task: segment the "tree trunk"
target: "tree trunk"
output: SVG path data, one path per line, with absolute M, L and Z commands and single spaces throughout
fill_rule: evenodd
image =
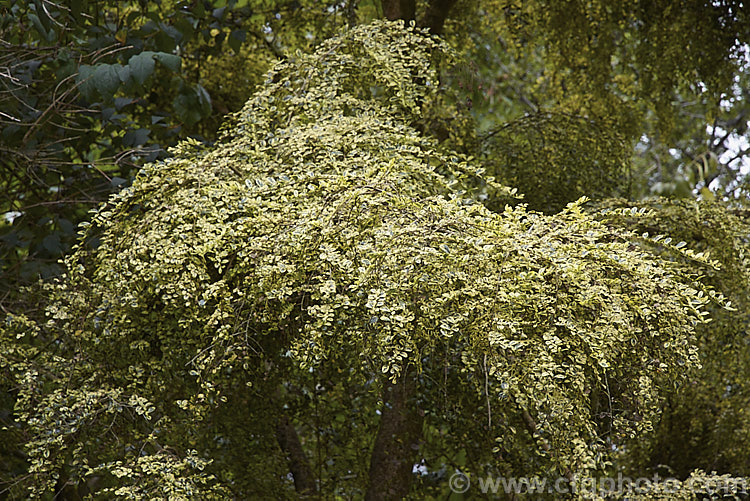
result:
M 415 19 L 416 11 L 416 0 L 382 0 L 383 14 L 389 20 L 403 20 L 407 23 Z
M 423 19 L 418 24 L 423 27 L 429 28 L 431 34 L 441 35 L 443 31 L 443 27 L 446 20 L 451 9 L 455 4 L 457 0 L 430 0 Z M 416 0 L 382 0 L 383 16 L 389 20 L 403 20 L 407 23 L 416 19 Z
M 365 496 L 365 501 L 396 500 L 402 499 L 409 493 L 413 476 L 413 468 L 421 439 L 423 418 L 416 405 L 413 398 L 416 380 L 408 373 L 401 376 L 400 380 L 395 383 L 387 383 L 384 390 L 384 403 L 378 432 L 372 452 L 369 476 L 369 486 Z
M 441 35 L 443 31 L 443 27 L 446 20 L 451 9 L 456 2 L 456 0 L 431 0 L 428 6 L 424 17 L 419 24 L 423 27 L 429 28 L 431 34 L 437 35 Z
M 286 414 L 282 414 L 279 419 L 276 429 L 277 440 L 282 450 L 287 457 L 290 471 L 293 477 L 296 491 L 299 495 L 311 494 L 315 492 L 315 479 L 295 428 Z

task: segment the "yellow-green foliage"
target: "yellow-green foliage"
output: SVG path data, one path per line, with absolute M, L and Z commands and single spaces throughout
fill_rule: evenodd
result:
M 683 477 L 696 467 L 750 477 L 750 427 L 750 389 L 747 376 L 750 370 L 750 349 L 748 345 L 747 330 L 750 323 L 750 285 L 748 237 L 749 231 L 747 210 L 730 211 L 722 203 L 658 199 L 638 204 L 649 211 L 649 216 L 632 220 L 619 213 L 611 220 L 640 232 L 667 233 L 677 243 L 681 241 L 694 250 L 707 252 L 723 265 L 717 270 L 707 269 L 704 280 L 731 301 L 730 309 L 710 305 L 712 321 L 697 328 L 701 368 L 690 375 L 688 381 L 671 394 L 652 437 L 641 437 L 633 447 L 637 452 L 629 459 L 633 468 L 640 468 L 640 464 L 669 466 L 671 474 Z M 678 254 L 671 257 L 688 268 L 692 265 Z M 626 201 L 607 201 L 608 207 L 622 207 Z
M 87 485 L 102 499 L 293 497 L 283 456 L 274 441 L 274 422 L 284 412 L 296 422 L 325 496 L 360 494 L 367 484 L 367 449 L 376 424 L 374 387 L 409 370 L 418 374 L 419 401 L 432 436 L 418 453 L 436 470 L 460 462 L 450 451 L 470 450 L 472 462 L 498 473 L 582 473 L 604 466 L 614 446 L 650 429 L 663 397 L 660 389 L 699 363 L 694 336 L 710 294 L 677 264 L 633 243 L 638 237 L 582 211 L 583 199 L 550 217 L 518 207 L 494 213 L 476 201 L 474 185 L 507 196 L 511 191 L 485 178 L 470 159 L 448 152 L 412 126 L 438 94 L 438 62 L 451 57 L 442 42 L 393 23 L 378 22 L 348 31 L 322 44 L 313 55 L 298 55 L 272 69 L 260 91 L 225 125 L 223 139 L 210 151 L 184 141 L 169 160 L 145 167 L 135 182 L 96 213 L 83 243 L 67 262 L 68 276 L 49 290 L 48 322 L 36 325 L 12 316 L 0 339 L 3 356 L 25 351 L 24 362 L 12 357 L 2 367 L 18 383 L 20 421 L 29 437 L 30 476 L 24 480 L 36 497 L 52 491 L 56 481 Z M 709 259 L 675 248 L 709 268 Z M 334 415 L 330 422 L 309 421 L 311 415 Z

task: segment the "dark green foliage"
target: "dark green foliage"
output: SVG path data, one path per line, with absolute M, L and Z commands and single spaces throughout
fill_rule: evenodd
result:
M 206 142 L 214 140 L 218 126 L 226 112 L 238 110 L 250 95 L 268 67 L 290 47 L 306 47 L 305 29 L 323 37 L 343 24 L 341 13 L 327 15 L 317 2 L 179 1 L 120 1 L 78 0 L 70 2 L 12 0 L 0 6 L 0 64 L 5 69 L 0 76 L 0 193 L 0 298 L 18 300 L 17 286 L 60 274 L 59 258 L 68 253 L 77 238 L 76 225 L 88 219 L 88 211 L 129 183 L 142 164 L 166 157 L 166 149 L 182 138 L 193 137 Z
M 611 124 L 561 113 L 540 113 L 515 120 L 488 134 L 483 140 L 484 162 L 488 172 L 506 185 L 516 187 L 524 196 L 523 200 L 531 209 L 548 213 L 558 212 L 569 203 L 583 196 L 602 198 L 626 194 L 628 188 L 630 147 L 627 142 Z M 489 200 L 491 208 L 500 209 L 509 199 Z
M 552 71 L 547 77 L 559 99 L 578 110 L 599 117 L 609 116 L 615 108 L 619 114 L 629 109 L 634 98 L 646 101 L 657 113 L 665 128 L 669 128 L 673 111 L 672 98 L 675 92 L 700 82 L 715 101 L 730 88 L 750 37 L 748 10 L 741 0 L 704 1 L 578 0 L 536 0 L 531 2 L 503 1 L 506 22 L 515 42 L 523 45 L 543 40 Z

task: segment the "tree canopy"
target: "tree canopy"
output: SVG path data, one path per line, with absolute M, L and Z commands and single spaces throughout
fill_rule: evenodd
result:
M 686 3 L 674 24 L 670 12 L 641 2 L 523 2 L 491 2 L 477 8 L 449 1 L 327 4 L 322 19 L 316 1 L 293 6 L 302 15 L 285 26 L 284 3 L 265 2 L 208 3 L 120 3 L 121 10 L 102 10 L 112 36 L 146 40 L 98 61 L 91 46 L 70 42 L 84 54 L 60 80 L 76 93 L 64 108 L 48 107 L 66 121 L 84 118 L 97 127 L 63 150 L 72 159 L 88 139 L 97 155 L 120 150 L 127 135 L 144 129 L 141 153 L 156 135 L 143 125 L 164 96 L 105 119 L 108 107 L 170 80 L 177 92 L 171 103 L 180 122 L 179 144 L 161 153 L 156 145 L 133 179 L 85 218 L 55 278 L 22 290 L 0 328 L 0 378 L 9 395 L 0 405 L 5 450 L 0 487 L 12 497 L 81 499 L 252 499 L 256 498 L 439 499 L 459 495 L 448 480 L 458 471 L 475 478 L 533 477 L 556 478 L 675 477 L 675 483 L 654 482 L 636 495 L 643 499 L 696 499 L 716 484 L 715 496 L 736 494 L 750 474 L 748 411 L 748 216 L 737 159 L 704 156 L 726 166 L 681 179 L 678 153 L 670 180 L 689 185 L 686 199 L 641 198 L 660 182 L 645 166 L 646 152 L 670 136 L 695 145 L 697 130 L 682 121 L 680 99 L 697 89 L 702 116 L 740 114 L 729 135 L 746 127 L 740 98 L 713 108 L 708 103 L 740 90 L 745 13 L 738 2 Z M 50 44 L 56 36 L 77 37 L 100 26 L 88 12 L 37 2 L 13 4 L 8 17 L 23 15 Z M 212 97 L 229 84 L 214 72 L 227 67 L 264 71 L 247 103 L 211 133 Z M 18 176 L 22 149 L 66 165 L 52 138 L 73 125 L 52 118 L 29 128 L 41 141 L 6 139 L 15 148 L 7 166 Z M 705 23 L 680 55 L 674 35 L 700 15 Z M 192 53 L 212 69 L 196 84 L 185 71 Z M 20 234 L 32 212 L 23 212 L 5 226 L 5 240 Z M 28 242 L 16 245 L 14 266 L 35 264 Z M 78 189 L 75 161 L 55 172 Z M 21 104 L 36 87 L 20 84 L 9 95 Z M 45 43 L 14 41 L 38 58 Z M 495 87 L 511 104 L 500 114 L 492 97 Z M 265 33 L 254 46 L 243 45 L 253 26 Z M 227 61 L 220 49 L 226 40 L 239 60 Z M 578 490 L 580 499 L 619 495 Z M 717 135 L 717 119 L 699 134 Z M 471 31 L 456 32 L 461 20 L 470 21 Z M 475 484 L 466 496 L 483 496 Z M 62 15 L 81 22 L 66 27 Z M 16 188 L 16 202 L 30 196 Z M 39 67 L 58 64 L 57 54 Z

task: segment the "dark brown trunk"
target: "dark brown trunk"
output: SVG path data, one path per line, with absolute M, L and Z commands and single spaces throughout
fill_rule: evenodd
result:
M 310 494 L 315 493 L 315 480 L 308 461 L 303 449 L 295 428 L 286 414 L 282 414 L 279 419 L 276 429 L 277 440 L 282 450 L 287 457 L 290 471 L 293 476 L 296 492 L 301 495 Z
M 382 0 L 383 14 L 389 20 L 403 20 L 407 23 L 415 19 L 416 11 L 416 0 Z
M 429 28 L 431 34 L 438 35 L 442 35 L 444 24 L 452 7 L 453 7 L 457 0 L 431 0 L 428 5 L 427 10 L 424 17 L 419 24 L 423 27 Z
M 384 403 L 378 432 L 372 452 L 369 476 L 369 486 L 365 496 L 365 501 L 397 500 L 402 499 L 409 493 L 414 474 L 412 470 L 417 458 L 422 432 L 423 418 L 413 399 L 416 382 L 411 375 L 405 374 L 395 383 L 387 383 L 384 390 Z

